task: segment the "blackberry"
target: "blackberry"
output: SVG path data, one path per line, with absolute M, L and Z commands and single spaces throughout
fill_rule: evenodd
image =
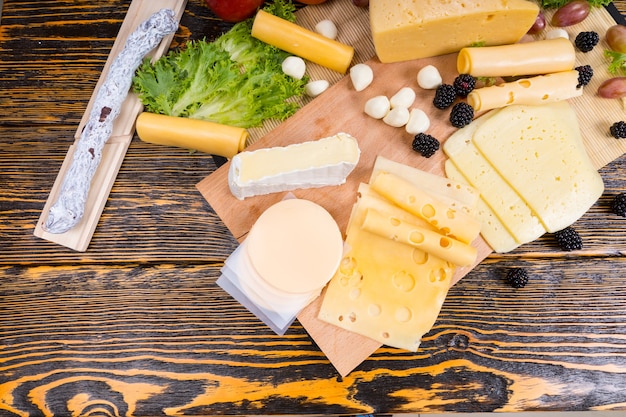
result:
M 438 150 L 440 145 L 438 140 L 432 136 L 424 133 L 418 133 L 415 137 L 412 143 L 412 149 L 427 158 L 431 157 Z
M 456 94 L 461 97 L 466 97 L 475 87 L 476 83 L 476 79 L 472 75 L 468 74 L 461 74 L 456 77 L 453 83 L 455 90 Z
M 517 288 L 523 288 L 528 282 L 529 278 L 527 273 L 525 269 L 519 268 L 511 268 L 507 273 L 506 280 L 512 287 Z
M 453 106 L 450 115 L 450 121 L 453 126 L 459 128 L 463 127 L 469 124 L 473 120 L 474 116 L 474 110 L 468 103 L 464 102 L 459 102 Z
M 434 106 L 439 109 L 445 109 L 452 105 L 452 104 L 456 98 L 456 92 L 454 86 L 449 84 L 442 84 L 437 87 L 433 101 Z
M 622 121 L 619 121 L 610 126 L 610 133 L 614 138 L 619 139 L 626 138 L 626 122 Z
M 581 237 L 575 229 L 570 226 L 554 233 L 554 237 L 561 249 L 567 251 L 578 250 L 582 249 L 583 245 Z
M 578 34 L 575 39 L 575 46 L 582 52 L 586 53 L 590 51 L 598 44 L 599 40 L 599 36 L 597 32 L 593 31 L 583 31 Z
M 581 87 L 585 86 L 590 82 L 592 78 L 594 73 L 592 67 L 589 65 L 581 65 L 583 66 L 578 66 L 575 68 L 578 72 L 578 83 L 576 87 L 577 89 Z
M 614 213 L 620 216 L 625 217 L 626 217 L 626 193 L 620 193 L 615 196 L 611 203 L 611 208 L 613 212 Z

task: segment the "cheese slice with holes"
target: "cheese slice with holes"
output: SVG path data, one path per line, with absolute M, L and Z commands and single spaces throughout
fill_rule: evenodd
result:
M 517 192 L 536 215 L 548 232 L 553 233 L 570 225 L 583 215 L 600 197 L 604 189 L 603 181 L 586 153 L 575 112 L 566 100 L 547 105 L 537 106 L 516 105 L 502 108 L 476 130 L 472 140 L 476 147 L 498 174 Z

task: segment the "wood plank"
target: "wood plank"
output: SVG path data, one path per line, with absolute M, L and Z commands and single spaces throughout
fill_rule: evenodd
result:
M 80 252 L 86 251 L 90 242 L 107 199 L 134 133 L 136 116 L 144 109 L 136 95 L 130 93 L 123 103 L 120 115 L 114 122 L 112 132 L 103 152 L 103 156 L 92 183 L 85 207 L 85 214 L 79 223 L 67 232 L 55 234 L 45 231 L 44 226 L 50 208 L 57 199 L 63 180 L 72 160 L 74 150 L 70 148 L 34 231 L 34 236 L 54 242 Z M 153 1 L 133 0 L 129 8 L 103 70 L 75 134 L 75 141 L 79 140 L 84 127 L 87 122 L 96 97 L 107 76 L 110 66 L 124 48 L 128 36 L 144 21 L 152 14 L 163 8 L 173 9 L 179 21 L 185 9 L 186 0 L 165 0 Z M 147 55 L 153 58 L 157 58 L 167 51 L 174 35 L 165 36 L 160 45 Z

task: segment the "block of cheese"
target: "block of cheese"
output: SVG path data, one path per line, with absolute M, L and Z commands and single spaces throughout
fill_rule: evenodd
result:
M 537 106 L 528 106 L 516 105 L 502 108 L 477 129 L 473 136 L 473 142 L 478 150 L 508 184 L 520 195 L 550 233 L 558 231 L 572 224 L 588 210 L 602 194 L 604 185 L 601 177 L 589 159 L 583 144 L 576 114 L 566 100 L 545 105 Z
M 475 44 L 493 45 L 510 44 L 519 41 L 533 24 L 540 10 L 535 2 L 524 0 L 473 0 L 456 2 L 447 0 L 421 1 L 409 0 L 370 0 L 369 5 L 371 31 L 376 53 L 381 62 L 388 63 L 441 55 L 458 51 L 462 48 Z
M 413 214 L 420 217 L 439 229 L 443 234 L 453 237 L 468 244 L 475 239 L 480 232 L 480 223 L 472 216 L 464 212 L 452 208 L 411 183 L 395 175 L 380 171 L 371 182 L 372 189 L 399 206 Z
M 471 123 L 453 133 L 443 145 L 443 151 L 449 158 L 445 163 L 446 175 L 450 176 L 449 171 L 454 168 L 461 172 L 468 183 L 481 191 L 481 197 L 489 207 L 518 244 L 528 243 L 542 236 L 546 231 L 539 219 L 523 199 L 499 174 L 483 156 L 474 145 L 473 138 L 475 132 L 491 119 L 498 112 L 489 112 Z M 483 221 L 481 231 L 491 226 Z M 499 253 L 501 248 L 492 248 Z
M 478 77 L 489 77 L 522 76 L 553 73 L 566 71 L 574 69 L 576 57 L 573 43 L 568 39 L 561 38 L 524 42 L 485 47 L 484 46 L 466 47 L 460 50 L 457 59 L 457 72 L 465 73 Z
M 467 101 L 475 111 L 483 111 L 515 104 L 532 105 L 538 105 L 565 100 L 583 95 L 583 87 L 577 87 L 579 74 L 577 70 L 571 70 L 520 79 L 495 85 L 478 88 L 469 93 Z
M 432 328 L 447 294 L 455 268 L 452 264 L 419 249 L 366 231 L 361 226 L 369 205 L 360 197 L 353 209 L 346 234 L 346 245 L 349 249 L 340 263 L 339 269 L 328 285 L 318 315 L 319 319 L 342 328 L 365 336 L 387 345 L 416 352 L 420 344 L 422 336 Z
M 501 220 L 497 217 L 493 211 L 485 202 L 482 196 L 476 204 L 475 215 L 482 225 L 481 230 L 481 235 L 487 243 L 495 252 L 502 253 L 510 252 L 521 245 L 510 233 Z M 466 180 L 462 173 L 457 169 L 455 165 L 446 163 L 445 170 L 447 176 L 455 181 L 464 182 Z
M 358 162 L 360 155 L 360 151 L 357 140 L 347 133 L 339 133 L 333 136 L 313 141 L 304 142 L 281 147 L 274 147 L 242 152 L 232 158 L 228 174 L 228 182 L 232 194 L 239 199 L 243 199 L 247 197 L 303 188 L 313 188 L 343 184 Z

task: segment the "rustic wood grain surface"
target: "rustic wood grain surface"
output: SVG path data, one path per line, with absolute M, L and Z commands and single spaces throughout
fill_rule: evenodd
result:
M 194 186 L 217 168 L 210 155 L 146 144 L 134 138 L 87 252 L 76 252 L 33 236 L 33 230 L 130 2 L 126 1 L 47 1 L 5 0 L 0 28 L 0 415 L 120 415 L 331 414 L 553 410 L 626 410 L 626 250 L 625 219 L 610 214 L 609 202 L 615 194 L 626 190 L 626 156 L 601 169 L 607 190 L 601 199 L 576 225 L 586 244 L 582 252 L 563 253 L 546 237 L 505 255 L 492 255 L 451 290 L 438 320 L 417 354 L 382 347 L 345 378 L 340 377 L 298 322 L 282 337 L 277 336 L 215 284 L 221 265 L 238 244 Z M 213 17 L 200 0 L 189 1 L 173 46 L 195 39 L 215 37 L 230 26 Z M 516 291 L 503 282 L 503 268 L 524 265 L 532 275 L 530 285 Z M 626 1 L 616 1 L 617 9 L 626 12 Z

